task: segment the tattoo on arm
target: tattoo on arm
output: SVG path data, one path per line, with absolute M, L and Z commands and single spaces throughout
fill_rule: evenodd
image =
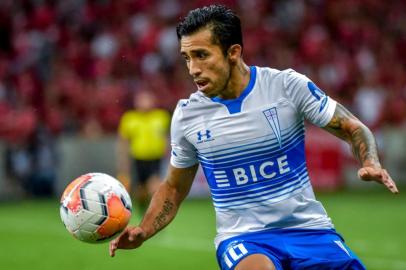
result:
M 377 146 L 372 132 L 344 107 L 340 104 L 337 104 L 336 110 L 332 119 L 325 129 L 331 133 L 347 141 L 351 145 L 354 156 L 357 158 L 362 165 L 373 165 L 380 166 L 378 155 Z
M 155 219 L 153 223 L 154 228 L 158 231 L 167 225 L 170 218 L 171 213 L 174 207 L 174 204 L 170 201 L 167 198 L 164 202 L 164 204 L 161 211 L 159 213 Z
M 355 128 L 352 132 L 352 149 L 354 154 L 362 164 L 371 163 L 375 165 L 380 165 L 378 157 L 377 148 L 376 143 L 374 137 L 369 129 L 364 125 Z

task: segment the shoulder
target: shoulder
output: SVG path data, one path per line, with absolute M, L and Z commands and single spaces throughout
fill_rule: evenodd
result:
M 273 97 L 273 99 L 277 99 L 281 97 L 287 97 L 291 95 L 291 93 L 296 91 L 301 88 L 305 86 L 309 80 L 306 76 L 298 72 L 291 68 L 282 70 L 266 67 L 257 67 L 257 83 L 262 92 L 267 93 Z
M 280 73 L 280 70 L 268 67 L 263 67 L 255 66 L 256 70 L 256 73 L 257 81 L 264 82 L 262 81 L 267 81 L 271 80 Z
M 266 82 L 274 84 L 278 84 L 282 86 L 286 87 L 288 86 L 290 82 L 297 80 L 309 80 L 306 76 L 298 72 L 291 68 L 282 70 L 266 67 L 256 67 L 257 69 L 257 76 L 259 81 L 267 83 Z
M 170 116 L 169 112 L 163 109 L 154 109 L 151 113 L 154 117 L 164 119 L 169 118 Z
M 304 75 L 298 72 L 291 68 L 286 69 L 282 70 L 271 69 L 271 72 L 270 72 L 274 80 L 279 80 L 286 86 L 290 82 L 293 80 L 308 80 L 308 78 Z
M 121 121 L 124 122 L 130 121 L 131 120 L 138 119 L 138 113 L 134 110 L 129 110 L 125 112 L 124 112 L 121 117 Z
M 181 99 L 179 100 L 175 109 L 173 117 L 185 117 L 196 114 L 196 113 L 200 113 L 200 110 L 208 106 L 208 104 L 212 103 L 210 99 L 203 94 L 197 91 L 197 92 L 191 94 L 189 98 L 187 99 Z
M 300 74 L 291 68 L 286 69 L 282 70 L 277 69 L 268 67 L 262 67 L 256 66 L 257 74 L 260 78 L 279 78 L 288 76 L 294 74 Z
M 296 91 L 301 89 L 306 86 L 310 81 L 310 79 L 306 76 L 305 75 L 298 72 L 291 68 L 283 70 L 274 70 L 272 79 L 274 83 L 276 83 L 282 91 L 287 93 L 288 95 Z
M 118 128 L 121 135 L 125 137 L 127 136 L 126 134 L 132 130 L 135 126 L 139 124 L 140 120 L 138 116 L 139 115 L 136 111 L 132 110 L 127 110 L 129 111 L 124 112 L 122 116 L 121 117 Z
M 185 111 L 187 111 L 189 106 L 190 106 L 190 100 L 188 99 L 180 99 L 177 104 L 173 113 L 172 120 L 172 124 L 175 124 L 184 120 Z
M 282 80 L 283 80 L 284 86 L 288 87 L 293 83 L 297 83 L 304 82 L 306 83 L 311 80 L 306 76 L 305 75 L 298 72 L 293 69 L 289 68 L 290 69 L 283 70 L 280 75 Z

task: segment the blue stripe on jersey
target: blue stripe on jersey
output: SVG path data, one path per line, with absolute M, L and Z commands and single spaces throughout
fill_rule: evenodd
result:
M 275 137 L 269 138 L 263 138 L 263 141 L 255 143 L 244 145 L 237 149 L 233 148 L 225 149 L 220 153 L 214 155 L 211 153 L 204 153 L 200 151 L 197 152 L 198 157 L 203 161 L 207 160 L 207 161 L 215 159 L 222 157 L 232 156 L 236 153 L 245 153 L 251 150 L 257 151 L 258 149 L 262 150 L 267 147 L 271 147 L 277 149 L 278 149 L 291 143 L 291 141 L 297 139 L 298 136 L 304 135 L 304 126 L 302 126 L 293 130 L 291 130 L 283 136 L 283 143 L 281 146 Z
M 220 103 L 226 106 L 230 114 L 233 114 L 241 112 L 242 103 L 243 101 L 248 95 L 252 90 L 255 84 L 256 78 L 256 70 L 255 66 L 250 66 L 250 80 L 246 88 L 243 90 L 241 94 L 238 98 L 234 99 L 225 100 L 218 97 L 216 97 L 212 98 L 212 101 Z
M 215 148 L 217 148 L 220 150 L 214 150 L 213 147 L 201 148 L 197 153 L 205 156 L 209 156 L 215 153 L 222 153 L 231 150 L 235 149 L 244 150 L 250 147 L 262 147 L 267 144 L 271 141 L 277 141 L 276 137 L 271 135 L 266 135 L 268 136 L 263 136 L 255 138 L 247 139 L 248 144 L 241 144 L 245 141 L 239 141 L 237 146 L 230 147 L 224 148 L 225 146 L 229 146 L 231 143 L 217 145 Z M 282 135 L 285 140 L 290 138 L 292 134 L 300 130 L 304 130 L 304 125 L 303 121 L 300 121 L 286 129 L 281 130 Z M 209 150 L 206 152 L 201 150 Z
M 270 204 L 278 202 L 289 197 L 291 192 L 295 191 L 307 186 L 308 182 L 310 184 L 309 177 L 299 179 L 294 182 L 290 182 L 290 183 L 276 190 L 272 193 L 265 194 L 263 195 L 259 195 L 255 197 L 243 199 L 237 199 L 233 201 L 223 203 L 219 202 L 214 202 L 213 200 L 213 204 L 216 208 L 225 209 L 243 209 L 253 204 L 258 205 L 258 203 L 263 203 Z
M 209 170 L 212 169 L 220 169 L 227 168 L 231 166 L 240 165 L 256 160 L 262 160 L 265 158 L 270 158 L 279 156 L 295 148 L 297 150 L 301 149 L 299 144 L 304 144 L 304 135 L 302 131 L 302 134 L 298 134 L 294 137 L 293 137 L 280 149 L 277 144 L 271 145 L 266 145 L 258 149 L 253 150 L 249 149 L 245 151 L 240 151 L 229 153 L 228 158 L 212 159 L 206 158 L 198 154 L 198 158 L 202 166 L 203 167 Z
M 271 196 L 261 197 L 255 200 L 247 201 L 240 201 L 242 200 L 237 201 L 233 204 L 222 205 L 218 204 L 213 204 L 217 212 L 222 210 L 227 212 L 232 209 L 240 210 L 245 209 L 259 207 L 265 205 L 273 204 L 289 198 L 296 195 L 297 191 L 302 192 L 300 191 L 310 186 L 310 182 L 308 177 L 305 179 L 303 179 L 299 182 L 289 187 L 285 187 L 281 189 L 281 193 Z
M 297 134 L 292 135 L 292 137 L 288 140 L 284 140 L 284 145 L 281 149 L 278 142 L 272 144 L 264 145 L 260 147 L 250 148 L 243 151 L 241 150 L 221 155 L 214 156 L 210 158 L 204 156 L 199 153 L 197 157 L 202 165 L 209 168 L 212 168 L 225 167 L 231 162 L 231 165 L 235 164 L 236 161 L 243 163 L 245 159 L 260 158 L 265 156 L 266 158 L 271 152 L 275 156 L 279 155 L 283 153 L 293 147 L 299 142 L 304 140 L 304 131 L 298 131 Z M 216 158 L 221 157 L 223 158 Z
M 291 179 L 285 181 L 276 185 L 262 189 L 262 191 L 258 190 L 243 193 L 233 197 L 228 198 L 214 199 L 213 197 L 213 202 L 217 206 L 229 206 L 238 204 L 251 203 L 252 201 L 256 201 L 266 199 L 266 200 L 278 197 L 282 194 L 285 194 L 285 191 L 304 184 L 305 182 L 309 181 L 309 176 L 306 172 L 299 177 L 291 181 Z
M 290 152 L 295 151 L 294 155 L 289 155 L 289 161 L 293 161 L 297 164 L 296 160 L 300 162 L 305 159 L 300 150 L 300 149 L 304 149 L 304 134 L 294 140 L 288 145 L 283 148 L 276 151 L 271 148 L 266 148 L 256 152 L 252 153 L 252 151 L 247 154 L 242 153 L 231 158 L 223 159 L 219 161 L 204 162 L 199 157 L 199 161 L 203 169 L 209 174 L 205 176 L 210 178 L 210 170 L 226 170 L 237 166 L 240 167 L 248 166 L 255 163 L 260 163 L 261 161 L 272 160 L 282 156 Z M 300 157 L 301 159 L 297 159 Z

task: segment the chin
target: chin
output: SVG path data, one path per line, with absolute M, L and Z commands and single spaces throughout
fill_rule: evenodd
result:
M 216 97 L 217 95 L 214 91 L 210 91 L 209 89 L 205 90 L 198 90 L 206 96 L 210 98 Z

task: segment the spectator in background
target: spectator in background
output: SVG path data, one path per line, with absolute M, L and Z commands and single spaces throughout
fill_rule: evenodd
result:
M 120 121 L 118 132 L 118 178 L 130 189 L 143 213 L 149 202 L 149 199 L 156 189 L 160 181 L 160 171 L 161 163 L 166 153 L 168 131 L 170 120 L 170 116 L 168 112 L 164 110 L 156 108 L 156 97 L 149 91 L 143 90 L 134 94 L 133 98 L 134 108 L 124 113 Z

